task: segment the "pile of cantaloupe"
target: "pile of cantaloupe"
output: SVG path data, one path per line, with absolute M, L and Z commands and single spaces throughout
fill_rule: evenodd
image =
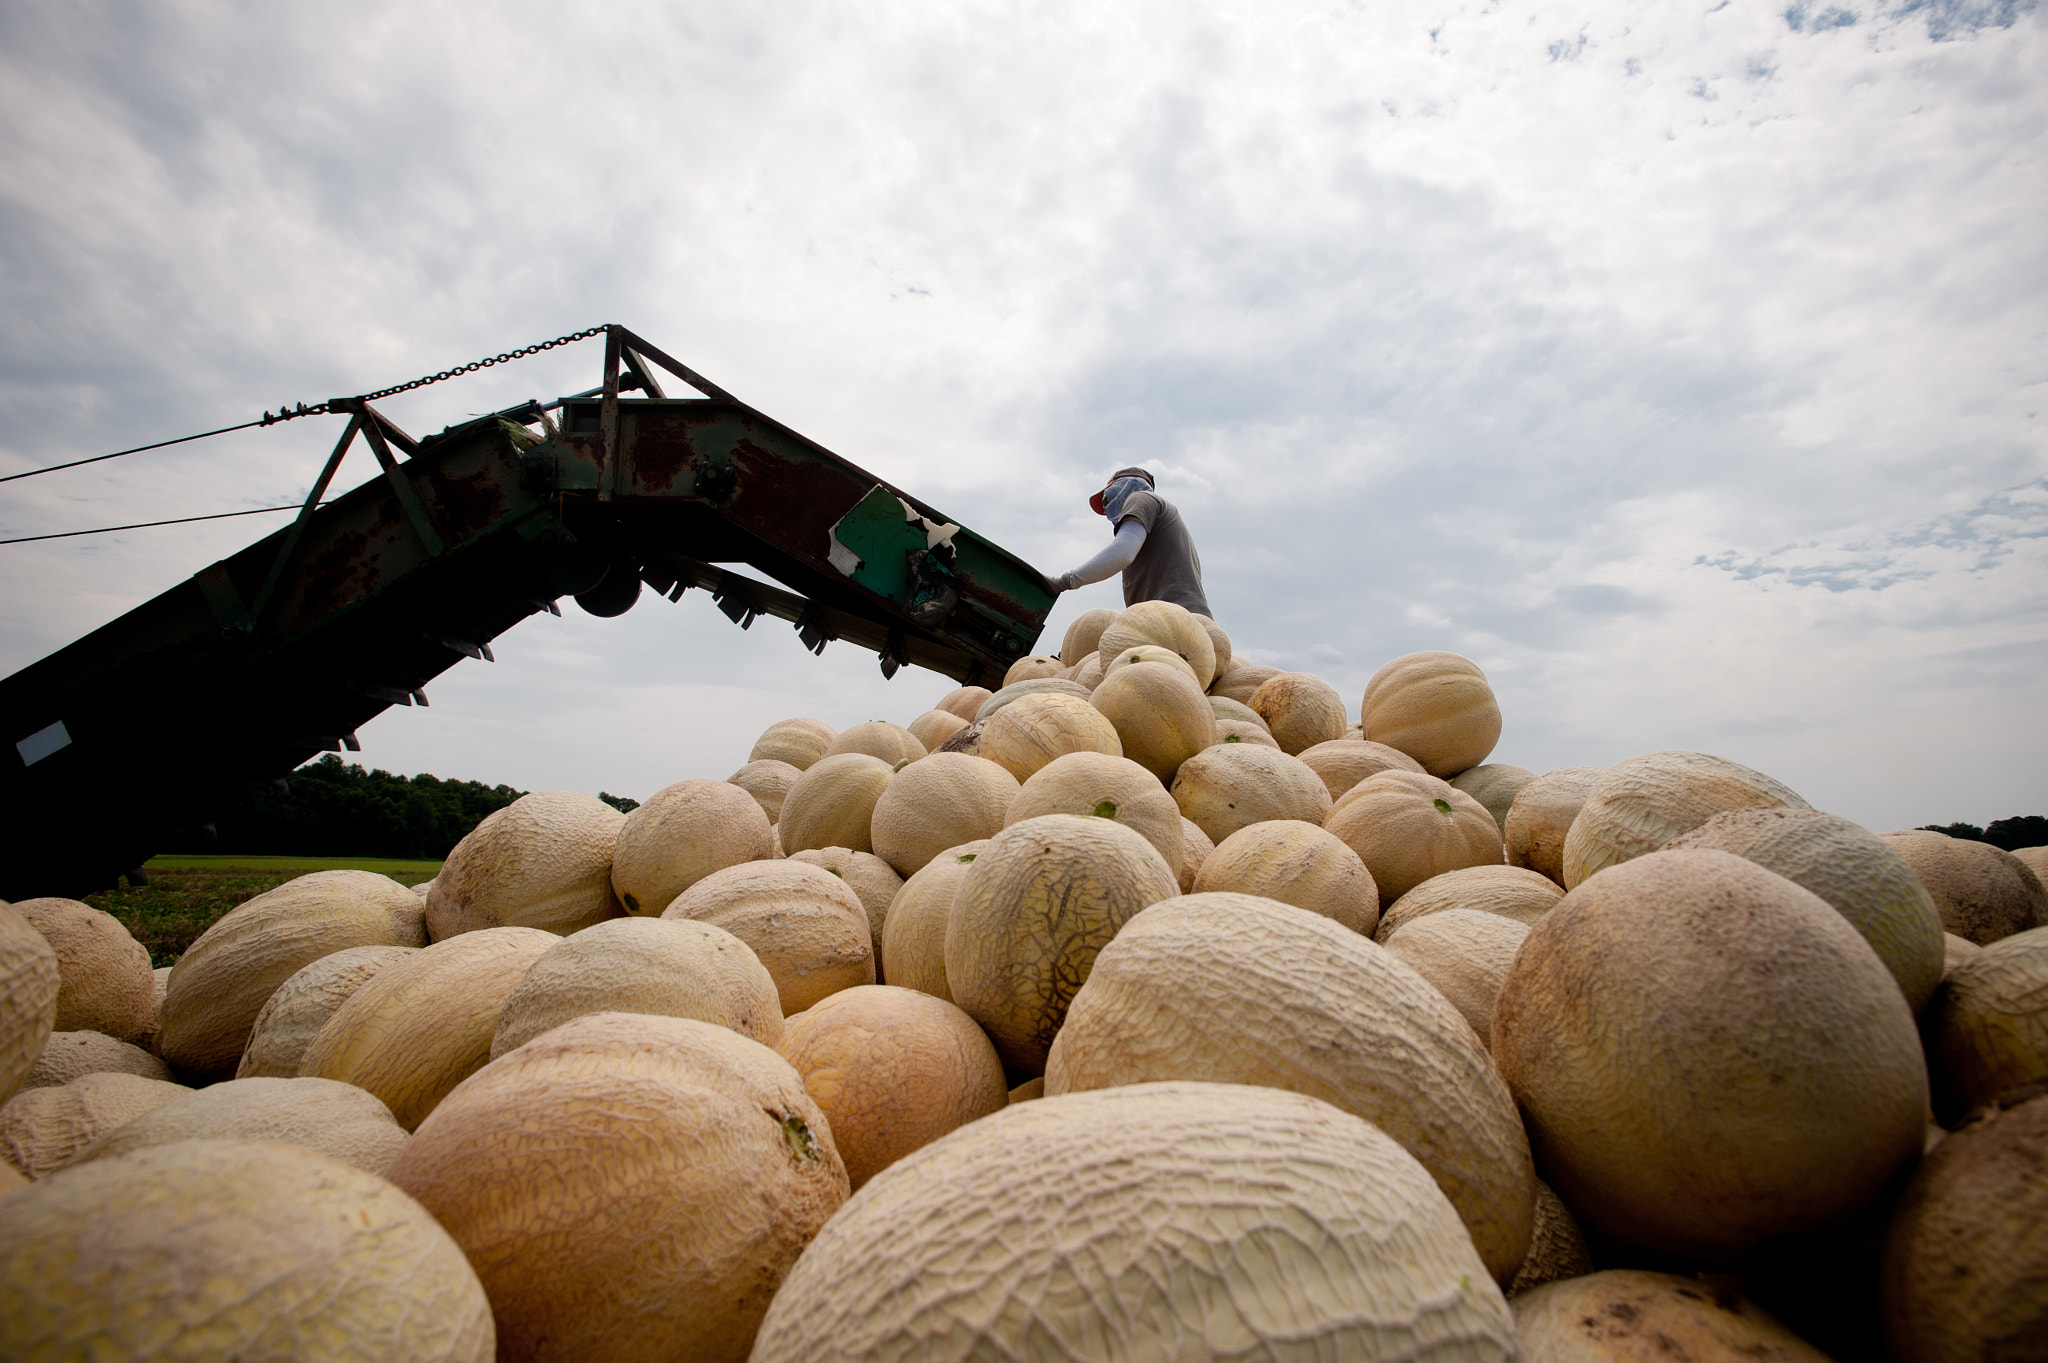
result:
M 116 921 L 70 900 L 0 909 L 0 1356 L 113 1358 L 326 1357 L 466 1359 L 1980 1359 L 2041 1357 L 2048 1330 L 2048 908 L 2040 858 L 1919 832 L 1873 835 L 1733 761 L 1680 751 L 1540 774 L 1488 762 L 1502 717 L 1481 669 L 1452 653 L 1409 654 L 1378 669 L 1355 713 L 1323 679 L 1249 663 L 1212 622 L 1164 602 L 1082 615 L 1054 655 L 1020 660 L 997 690 L 962 686 L 907 723 L 775 723 L 727 781 L 681 780 L 628 814 L 574 792 L 536 792 L 480 823 L 421 895 L 363 871 L 311 874 L 235 908 L 197 940 L 163 981 Z

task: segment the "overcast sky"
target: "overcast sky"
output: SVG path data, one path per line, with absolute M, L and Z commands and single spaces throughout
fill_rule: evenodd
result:
M 1330 680 L 1353 704 L 1380 663 L 1420 648 L 1459 651 L 1486 669 L 1506 717 L 1495 759 L 1539 770 L 1691 747 L 1761 768 L 1823 807 L 1876 828 L 2048 812 L 2048 17 L 2030 0 L 1645 3 L 1104 3 L 282 5 L 33 0 L 0 8 L 0 473 L 250 419 L 269 406 L 363 391 L 605 321 L 623 322 L 740 396 L 1055 575 L 1097 550 L 1108 530 L 1083 501 L 1117 465 L 1149 465 L 1198 538 L 1211 601 L 1239 653 Z M 364 762 L 396 771 L 645 796 L 675 779 L 727 776 L 776 718 L 911 720 L 952 685 L 914 668 L 885 683 L 872 656 L 842 642 L 815 660 L 772 618 L 742 634 L 698 591 L 609 620 L 536 618 L 362 733 Z M 0 486 L 0 537 L 298 501 L 339 429 L 318 418 Z M 23 667 L 285 522 L 259 517 L 0 548 L 0 673 Z M 414 433 L 599 382 L 594 341 L 391 400 L 385 409 Z M 1121 604 L 1114 580 L 1061 598 L 1042 648 L 1083 608 Z

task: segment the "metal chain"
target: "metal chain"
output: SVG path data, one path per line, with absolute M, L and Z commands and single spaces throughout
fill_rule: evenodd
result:
M 607 325 L 598 325 L 584 330 L 473 362 L 360 396 L 356 401 L 373 401 L 436 383 L 602 334 L 607 330 Z M 266 410 L 258 424 L 264 426 L 305 416 L 328 414 L 331 410 L 331 401 L 310 405 L 301 402 L 291 408 L 283 406 L 274 414 Z

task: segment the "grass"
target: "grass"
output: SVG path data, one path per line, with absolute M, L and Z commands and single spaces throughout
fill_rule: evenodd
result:
M 409 886 L 434 878 L 441 866 L 441 861 L 351 858 L 168 855 L 153 858 L 144 865 L 150 882 L 147 886 L 128 886 L 88 896 L 86 902 L 117 917 L 150 952 L 153 967 L 173 964 L 195 938 L 230 909 L 293 878 L 316 870 L 363 869 L 381 873 Z

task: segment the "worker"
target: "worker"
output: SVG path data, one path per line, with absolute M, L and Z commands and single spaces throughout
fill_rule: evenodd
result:
M 1170 601 L 1204 617 L 1213 616 L 1204 594 L 1200 560 L 1180 511 L 1156 493 L 1154 476 L 1142 467 L 1117 470 L 1104 488 L 1089 498 L 1090 508 L 1108 519 L 1114 537 L 1104 550 L 1079 567 L 1052 580 L 1062 592 L 1122 573 L 1125 606 L 1153 600 Z

